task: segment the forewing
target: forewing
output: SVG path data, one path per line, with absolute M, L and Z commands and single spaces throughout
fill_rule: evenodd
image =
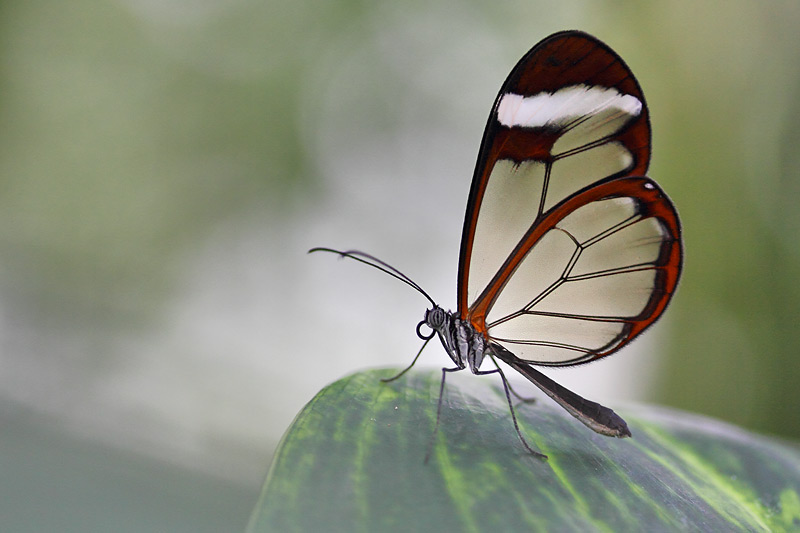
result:
M 563 200 L 588 187 L 623 176 L 641 175 L 646 172 L 650 155 L 650 132 L 647 107 L 639 85 L 624 62 L 602 42 L 584 33 L 573 31 L 554 34 L 537 45 L 517 64 L 500 90 L 486 127 L 470 192 L 462 239 L 459 267 L 458 310 L 462 319 L 470 316 L 506 260 L 533 226 L 540 224 Z

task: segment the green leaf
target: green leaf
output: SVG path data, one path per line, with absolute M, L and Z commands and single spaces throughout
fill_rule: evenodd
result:
M 299 414 L 281 442 L 248 527 L 248 532 L 277 531 L 644 531 L 702 530 L 707 531 L 776 531 L 800 528 L 800 449 L 705 417 L 660 408 L 644 407 L 615 408 L 628 422 L 633 439 L 614 439 L 595 434 L 546 399 L 515 405 L 527 442 L 549 456 L 549 460 L 536 459 L 525 451 L 515 433 L 499 379 L 473 377 L 466 372 L 448 376 L 441 422 L 429 463 L 423 462 L 434 428 L 440 371 L 415 371 L 390 384 L 378 381 L 393 371 L 381 370 L 354 374 L 324 388 Z

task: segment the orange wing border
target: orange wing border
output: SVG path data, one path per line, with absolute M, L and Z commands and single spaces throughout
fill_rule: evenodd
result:
M 503 95 L 510 93 L 529 96 L 544 92 L 554 92 L 566 86 L 583 84 L 617 89 L 620 93 L 635 96 L 642 104 L 642 113 L 623 128 L 607 138 L 604 142 L 620 142 L 632 154 L 632 163 L 625 171 L 604 179 L 609 180 L 623 176 L 646 175 L 650 159 L 651 133 L 648 110 L 641 87 L 622 58 L 603 42 L 588 34 L 578 31 L 567 31 L 553 34 L 536 45 L 518 62 L 500 89 L 485 129 L 469 194 L 463 228 L 459 260 L 457 299 L 459 316 L 466 320 L 468 313 L 468 286 L 472 249 L 480 207 L 494 163 L 501 159 L 509 159 L 518 163 L 529 160 L 552 163 L 551 148 L 561 134 L 540 129 L 502 127 L 497 120 L 497 109 Z M 531 223 L 536 225 L 546 218 L 547 212 Z
M 652 263 L 652 269 L 656 270 L 654 288 L 648 301 L 639 315 L 623 319 L 625 326 L 620 334 L 604 348 L 591 353 L 591 357 L 584 357 L 575 362 L 554 363 L 549 366 L 566 366 L 588 362 L 613 353 L 639 335 L 659 318 L 668 305 L 675 290 L 682 270 L 683 254 L 681 234 L 682 230 L 676 209 L 666 193 L 652 180 L 646 177 L 623 177 L 592 186 L 568 198 L 557 205 L 539 222 L 531 227 L 495 276 L 467 313 L 467 318 L 475 328 L 492 340 L 486 325 L 486 317 L 502 291 L 528 253 L 542 237 L 568 215 L 580 207 L 592 202 L 613 198 L 630 198 L 636 202 L 637 213 L 642 219 L 657 218 L 666 232 L 662 239 L 658 256 Z

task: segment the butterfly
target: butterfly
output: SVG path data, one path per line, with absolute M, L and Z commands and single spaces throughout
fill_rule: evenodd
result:
M 519 429 L 507 379 L 497 359 L 516 370 L 585 425 L 600 434 L 619 438 L 632 436 L 624 420 L 612 410 L 582 397 L 541 374 L 534 366 L 564 367 L 585 364 L 612 354 L 636 338 L 662 315 L 676 288 L 682 269 L 681 225 L 674 205 L 656 182 L 646 176 L 651 154 L 651 133 L 648 108 L 638 82 L 620 56 L 597 38 L 577 30 L 552 34 L 537 44 L 518 62 L 502 86 L 492 108 L 482 140 L 468 198 L 459 257 L 456 312 L 443 310 L 422 288 L 396 268 L 364 252 L 317 248 L 310 250 L 332 252 L 373 266 L 412 286 L 433 304 L 417 327 L 417 335 L 426 341 L 408 368 L 386 381 L 397 379 L 413 366 L 430 339 L 437 335 L 454 366 L 442 369 L 436 426 L 438 430 L 446 374 L 468 368 L 474 374 L 500 374 L 516 432 L 529 453 L 547 458 L 529 446 Z M 492 361 L 492 369 L 480 370 L 485 359 Z

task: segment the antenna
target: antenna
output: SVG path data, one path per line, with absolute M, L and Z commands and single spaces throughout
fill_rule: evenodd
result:
M 329 248 L 319 247 L 309 249 L 308 253 L 319 252 L 326 252 L 338 254 L 342 258 L 350 258 L 380 270 L 401 281 L 412 287 L 428 299 L 435 308 L 437 306 L 436 302 L 416 283 L 396 268 L 377 258 L 369 254 L 357 250 L 341 251 Z

